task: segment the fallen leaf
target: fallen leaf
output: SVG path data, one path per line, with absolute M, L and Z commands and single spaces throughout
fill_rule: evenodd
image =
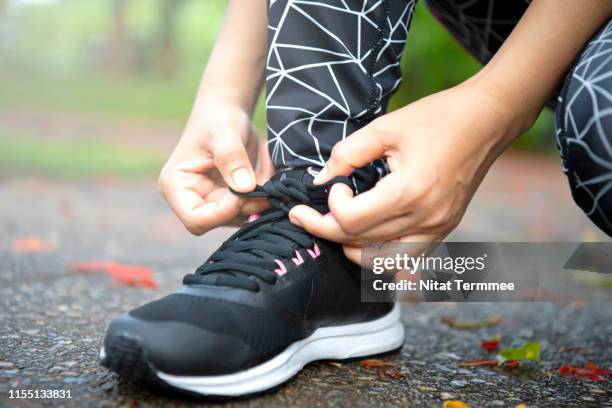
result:
M 12 247 L 13 251 L 18 252 L 48 252 L 52 250 L 52 244 L 47 240 L 42 238 L 36 237 L 24 237 L 26 238 L 14 239 L 12 242 Z
M 558 370 L 560 374 L 565 375 L 570 375 L 574 376 L 578 378 L 587 379 L 594 381 L 605 381 L 605 378 L 601 377 L 603 375 L 612 375 L 612 370 L 603 369 L 591 362 L 586 363 L 584 368 L 576 367 L 569 365 L 561 365 Z
M 591 362 L 587 362 L 585 365 L 585 368 L 590 369 L 598 373 L 599 374 L 608 375 L 612 375 L 612 370 L 604 369 L 603 369 L 599 367 L 595 364 Z
M 476 359 L 478 360 L 467 360 L 459 362 L 458 365 L 464 367 L 485 366 L 494 366 L 499 364 L 498 360 L 484 359 L 480 360 Z
M 538 341 L 532 341 L 524 344 L 523 346 L 515 348 L 506 348 L 500 351 L 496 357 L 499 362 L 503 363 L 510 360 L 525 361 L 539 361 L 540 357 L 541 347 Z
M 498 335 L 494 335 L 490 340 L 483 341 L 481 344 L 481 348 L 489 351 L 493 351 L 498 349 L 499 348 L 500 338 Z
M 457 320 L 452 318 L 446 317 L 442 317 L 441 322 L 446 324 L 450 327 L 463 330 L 468 329 L 474 329 L 486 327 L 492 327 L 497 325 L 501 322 L 501 318 L 498 316 L 491 316 L 484 319 L 472 321 L 468 320 Z
M 388 366 L 380 368 L 378 372 L 381 379 L 385 379 L 390 378 L 396 380 L 401 380 L 405 379 L 405 376 L 398 367 L 393 367 Z
M 110 266 L 115 263 L 113 261 L 99 260 L 93 261 L 83 261 L 73 262 L 71 265 L 71 270 L 74 272 L 106 272 Z
M 448 400 L 443 402 L 442 407 L 443 408 L 470 408 L 469 405 L 461 401 L 457 400 Z
M 371 368 L 372 367 L 383 367 L 400 368 L 399 364 L 375 359 L 369 359 L 361 361 L 361 365 L 365 367 Z
M 364 367 L 369 368 L 374 368 L 378 369 L 378 374 L 380 378 L 384 380 L 389 379 L 401 380 L 405 378 L 405 375 L 401 372 L 399 364 L 391 362 L 387 362 L 382 360 L 372 359 L 363 360 L 360 364 Z
M 159 287 L 152 274 L 152 269 L 147 267 L 136 265 L 133 266 L 125 265 L 115 262 L 106 260 L 94 260 L 96 261 L 75 262 L 71 265 L 71 269 L 75 272 L 97 272 L 109 274 L 115 283 L 127 286 L 143 287 L 155 289 Z
M 526 405 L 522 403 L 518 405 L 517 404 L 516 408 L 527 408 L 527 405 Z
M 520 362 L 515 360 L 509 360 L 502 363 L 498 360 L 486 359 L 480 360 L 468 360 L 462 361 L 457 365 L 464 367 L 487 366 L 499 366 L 501 365 L 512 368 L 520 365 Z

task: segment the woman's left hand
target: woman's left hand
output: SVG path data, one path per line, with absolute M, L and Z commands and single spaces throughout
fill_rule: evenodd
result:
M 390 172 L 371 189 L 355 197 L 348 185 L 334 184 L 329 195 L 330 213 L 324 215 L 306 206 L 296 206 L 289 214 L 291 221 L 317 236 L 344 244 L 346 257 L 361 264 L 361 248 L 371 243 L 392 241 L 429 243 L 440 242 L 458 225 L 473 195 L 493 162 L 508 146 L 514 138 L 531 125 L 533 119 L 520 117 L 520 107 L 509 106 L 475 80 L 424 98 L 375 120 L 336 145 L 325 168 L 315 182 L 319 184 L 337 176 L 346 176 L 376 159 L 386 157 Z

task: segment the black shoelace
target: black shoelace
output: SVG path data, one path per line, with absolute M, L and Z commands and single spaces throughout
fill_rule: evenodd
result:
M 250 193 L 234 193 L 241 196 L 265 198 L 269 201 L 271 208 L 263 213 L 259 218 L 243 226 L 234 234 L 202 265 L 192 274 L 186 275 L 183 284 L 204 284 L 218 286 L 233 287 L 256 291 L 260 289 L 257 279 L 270 284 L 275 284 L 279 276 L 274 270 L 278 267 L 277 261 L 290 261 L 297 251 L 311 249 L 315 244 L 314 237 L 301 228 L 291 223 L 288 218 L 289 211 L 296 205 L 303 204 L 308 205 L 322 212 L 327 212 L 327 190 L 332 184 L 343 183 L 353 186 L 347 177 L 337 177 L 324 184 L 320 185 L 307 184 L 293 178 L 267 181 L 263 186 L 257 186 L 256 190 Z

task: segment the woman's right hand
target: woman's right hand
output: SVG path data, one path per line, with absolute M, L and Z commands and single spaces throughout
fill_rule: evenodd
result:
M 200 235 L 220 225 L 237 225 L 246 215 L 261 211 L 267 207 L 265 200 L 240 198 L 229 191 L 228 186 L 239 192 L 248 192 L 253 191 L 257 183 L 262 184 L 272 176 L 274 169 L 265 143 L 260 145 L 249 116 L 242 108 L 233 104 L 220 102 L 201 106 L 192 115 L 176 148 L 164 166 L 159 177 L 159 190 L 180 220 L 191 233 Z

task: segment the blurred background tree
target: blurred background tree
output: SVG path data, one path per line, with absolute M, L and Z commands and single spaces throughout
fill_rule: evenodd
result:
M 226 0 L 0 0 L 0 111 L 5 118 L 16 112 L 31 111 L 62 115 L 102 118 L 106 120 L 137 120 L 149 123 L 170 123 L 179 128 L 187 118 L 199 78 L 222 21 Z M 391 104 L 394 109 L 423 96 L 459 83 L 479 69 L 479 64 L 460 47 L 430 15 L 423 2 L 419 2 L 402 63 L 405 79 Z M 554 151 L 554 137 L 551 114 L 547 111 L 530 132 L 517 142 L 516 147 L 524 149 Z M 0 122 L 0 151 L 8 149 L 8 138 L 25 137 L 28 132 Z M 265 114 L 261 102 L 255 114 L 256 128 L 265 129 Z

